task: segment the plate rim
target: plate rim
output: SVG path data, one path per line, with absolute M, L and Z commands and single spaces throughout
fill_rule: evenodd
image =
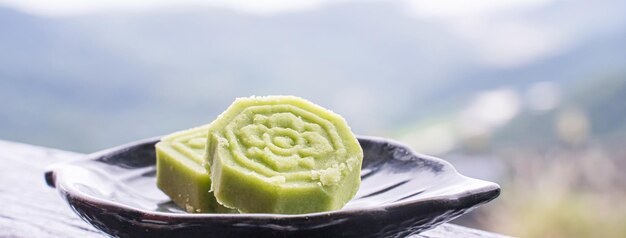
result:
M 49 186 L 68 196 L 79 199 L 86 203 L 100 206 L 117 207 L 126 211 L 142 214 L 149 214 L 151 220 L 161 218 L 165 220 L 178 219 L 191 219 L 195 220 L 224 219 L 230 220 L 243 218 L 257 220 L 265 220 L 270 219 L 277 220 L 325 218 L 331 216 L 350 216 L 355 214 L 382 210 L 393 209 L 427 202 L 442 201 L 453 204 L 459 204 L 471 195 L 487 194 L 487 197 L 466 207 L 471 209 L 497 198 L 501 190 L 500 186 L 493 182 L 473 178 L 460 174 L 451 163 L 440 158 L 415 152 L 411 147 L 392 139 L 374 136 L 367 136 L 357 135 L 357 139 L 383 143 L 403 148 L 409 153 L 419 158 L 443 164 L 455 176 L 469 182 L 482 183 L 479 187 L 450 194 L 440 195 L 391 203 L 382 205 L 362 208 L 349 208 L 337 210 L 312 213 L 294 214 L 253 213 L 239 214 L 217 213 L 172 213 L 147 210 L 90 195 L 85 193 L 70 185 L 63 179 L 63 171 L 69 167 L 80 166 L 75 164 L 97 159 L 110 154 L 120 153 L 141 145 L 158 142 L 162 136 L 146 138 L 85 155 L 83 158 L 53 164 L 46 169 L 44 177 Z

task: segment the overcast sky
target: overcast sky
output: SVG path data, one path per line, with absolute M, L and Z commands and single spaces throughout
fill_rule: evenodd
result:
M 54 16 L 88 14 L 100 11 L 123 10 L 133 10 L 137 11 L 150 10 L 161 8 L 182 7 L 213 6 L 225 7 L 244 12 L 260 14 L 273 14 L 314 9 L 323 5 L 345 2 L 351 0 L 300 0 L 296 1 L 290 0 L 266 0 L 254 1 L 232 0 L 136 0 L 132 1 L 120 0 L 93 1 L 75 0 L 55 0 L 51 1 L 31 0 L 0 0 L 0 4 L 12 6 L 27 12 L 41 15 Z M 407 1 L 396 1 L 407 4 L 407 8 L 421 16 L 430 17 L 449 17 L 482 16 L 513 8 L 525 8 L 546 5 L 554 0 L 509 0 L 505 1 L 495 0 L 476 0 L 472 1 L 450 0 L 446 1 L 436 0 L 405 0 Z
M 465 40 L 472 47 L 484 64 L 499 67 L 514 67 L 556 54 L 567 49 L 582 39 L 624 26 L 626 4 L 619 0 L 605 0 L 589 2 L 585 0 L 422 0 L 387 0 L 386 3 L 393 1 L 399 5 L 407 15 L 441 24 L 459 38 Z M 128 11 L 151 11 L 159 9 L 210 7 L 220 7 L 247 14 L 266 16 L 318 9 L 328 5 L 358 1 L 352 0 L 262 0 L 257 1 L 229 0 L 108 0 L 104 1 L 64 0 L 45 1 L 37 0 L 0 0 L 0 5 L 8 6 L 29 13 L 42 16 L 55 17 L 86 15 L 105 12 Z M 558 10 L 547 18 L 537 19 L 533 14 L 554 6 Z

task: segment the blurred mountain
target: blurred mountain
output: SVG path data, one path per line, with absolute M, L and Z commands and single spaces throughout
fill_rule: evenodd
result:
M 0 134 L 0 138 L 87 152 L 150 136 L 154 136 L 209 122 L 230 104 L 235 97 L 274 94 L 292 94 L 304 97 L 344 115 L 356 133 L 384 135 L 394 128 L 460 108 L 462 103 L 478 91 L 506 86 L 523 88 L 536 81 L 549 81 L 569 82 L 593 80 L 596 75 L 622 70 L 626 64 L 625 56 L 617 50 L 624 47 L 626 29 L 586 38 L 567 50 L 531 63 L 509 68 L 491 67 L 478 62 L 472 48 L 440 23 L 403 14 L 402 6 L 394 3 L 371 3 L 333 5 L 304 12 L 264 16 L 248 15 L 221 8 L 207 8 L 140 13 L 124 12 L 82 16 L 48 18 L 29 15 L 0 7 Z
M 491 82 L 495 85 L 513 87 L 521 91 L 528 90 L 528 86 L 538 82 L 547 81 L 553 82 L 560 86 L 562 96 L 559 107 L 549 111 L 540 112 L 529 110 L 524 111 L 503 128 L 499 129 L 491 140 L 495 147 L 511 147 L 530 146 L 540 148 L 545 148 L 560 144 L 567 143 L 566 138 L 559 134 L 559 120 L 566 120 L 570 113 L 574 113 L 583 119 L 587 125 L 584 141 L 600 141 L 610 144 L 619 144 L 626 136 L 626 108 L 623 104 L 626 100 L 626 55 L 617 53 L 626 43 L 626 29 L 620 29 L 609 37 L 603 37 L 590 40 L 568 52 L 523 68 L 506 72 L 488 73 L 484 78 L 486 82 Z M 503 83 L 497 77 L 506 78 L 507 83 Z
M 561 106 L 553 110 L 542 112 L 526 111 L 513 120 L 506 126 L 497 131 L 492 140 L 495 147 L 529 147 L 545 149 L 557 145 L 578 145 L 590 142 L 602 142 L 607 145 L 620 145 L 626 138 L 626 108 L 622 102 L 626 102 L 626 72 L 622 74 L 598 76 L 594 79 L 580 82 L 572 85 L 565 95 Z

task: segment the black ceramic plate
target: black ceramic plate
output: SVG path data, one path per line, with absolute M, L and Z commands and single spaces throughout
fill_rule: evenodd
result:
M 361 187 L 355 198 L 342 209 L 337 211 L 297 215 L 259 214 L 189 214 L 178 208 L 156 186 L 154 145 L 158 139 L 154 138 L 133 143 L 90 155 L 85 159 L 53 166 L 46 174 L 46 180 L 51 187 L 55 187 L 76 213 L 92 225 L 114 237 L 341 237 L 402 237 L 418 233 L 450 220 L 498 196 L 501 189 L 497 184 L 470 178 L 461 175 L 448 163 L 440 159 L 417 154 L 405 146 L 385 139 L 369 137 L 358 137 L 364 152 Z

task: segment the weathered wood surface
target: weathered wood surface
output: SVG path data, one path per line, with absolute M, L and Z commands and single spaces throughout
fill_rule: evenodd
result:
M 51 164 L 63 161 L 80 158 L 81 154 L 0 140 L 0 237 L 38 237 L 81 238 L 102 237 L 106 236 L 83 221 L 75 214 L 71 210 L 60 197 L 57 192 L 46 185 L 43 176 L 45 168 Z M 414 238 L 442 238 L 446 237 L 483 238 L 500 238 L 504 236 L 450 224 L 445 224 L 416 236 Z
M 83 238 L 94 237 L 106 237 L 98 231 L 80 219 L 64 202 L 55 190 L 48 188 L 42 176 L 47 165 L 61 161 L 79 158 L 80 154 L 9 142 L 0 141 L 0 237 L 79 237 Z

